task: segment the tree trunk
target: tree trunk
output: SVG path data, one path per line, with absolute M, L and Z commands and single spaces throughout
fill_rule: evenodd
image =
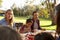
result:
M 56 25 L 56 21 L 55 12 L 55 8 L 56 0 L 54 0 L 53 8 L 51 4 L 50 6 L 50 1 L 48 0 L 48 7 L 51 19 L 52 19 L 52 24 L 50 25 Z
M 56 0 L 54 0 L 54 6 L 52 12 L 52 25 L 56 25 L 56 20 L 55 9 Z
M 53 10 L 50 11 L 52 22 L 51 26 L 52 25 L 56 25 L 56 22 L 55 11 Z

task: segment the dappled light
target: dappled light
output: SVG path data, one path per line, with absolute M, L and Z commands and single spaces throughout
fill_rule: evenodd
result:
M 7 27 L 13 30 L 18 33 L 18 35 L 22 36 L 21 37 L 21 39 L 20 40 L 60 40 L 60 13 L 59 15 L 60 11 L 60 0 L 0 0 L 0 25 L 2 28 Z M 13 40 L 13 38 L 12 38 L 8 40 Z M 48 36 L 51 38 L 46 37 Z M 39 37 L 43 36 L 42 37 L 42 38 Z M 13 33 L 12 35 L 14 35 Z M 19 40 L 19 37 L 18 39 Z

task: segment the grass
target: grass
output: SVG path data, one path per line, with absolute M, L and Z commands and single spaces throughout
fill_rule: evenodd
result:
M 49 20 L 40 18 L 40 25 L 43 29 L 50 30 L 56 30 L 56 25 L 52 26 L 51 27 L 51 22 L 53 21 Z M 14 23 L 15 22 L 21 22 L 25 24 L 27 18 L 28 20 L 28 17 L 27 17 L 15 17 Z M 0 16 L 0 20 L 1 19 L 4 17 Z

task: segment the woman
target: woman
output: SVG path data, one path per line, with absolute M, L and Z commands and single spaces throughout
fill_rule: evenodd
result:
M 1 21 L 0 19 L 0 25 L 5 26 L 11 26 L 12 29 L 13 25 L 13 21 L 14 17 L 13 12 L 11 9 L 8 9 L 5 13 L 5 19 L 4 17 Z
M 31 32 L 31 26 L 33 22 L 32 19 L 27 19 L 26 22 L 26 24 L 21 27 L 20 32 L 23 33 Z
M 34 31 L 34 29 L 41 29 L 40 24 L 40 22 L 38 18 L 38 13 L 39 12 L 35 11 L 33 13 L 33 18 L 32 19 L 33 23 L 31 27 L 31 30 Z

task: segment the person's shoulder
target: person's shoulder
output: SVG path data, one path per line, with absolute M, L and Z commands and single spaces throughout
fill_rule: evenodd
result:
M 0 20 L 0 23 L 3 23 L 5 20 L 5 18 L 4 18 Z
M 21 26 L 24 27 L 26 27 L 26 25 Z
M 23 25 L 21 28 L 22 31 L 26 26 L 27 25 Z
M 5 18 L 4 18 L 0 20 L 1 21 L 5 21 Z

